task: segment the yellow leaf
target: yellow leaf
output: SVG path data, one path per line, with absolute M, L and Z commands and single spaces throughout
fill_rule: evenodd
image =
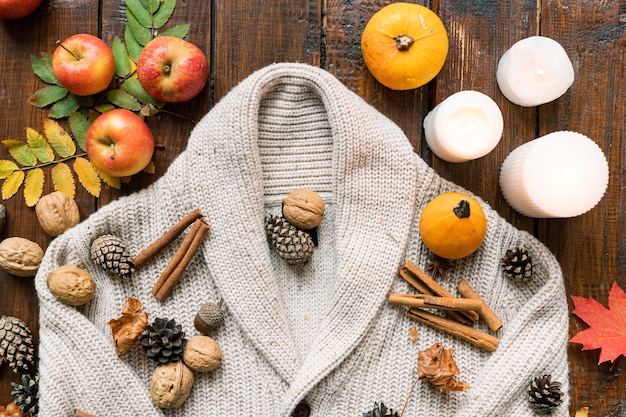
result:
M 95 169 L 90 162 L 86 159 L 81 157 L 77 157 L 74 162 L 73 167 L 77 175 L 79 181 L 84 188 L 91 194 L 96 197 L 100 197 L 101 187 L 101 181 Z
M 588 417 L 589 407 L 583 407 L 576 411 L 575 417 Z
M 106 184 L 115 189 L 121 189 L 121 181 L 119 177 L 113 177 L 101 171 L 96 169 L 97 172 L 99 176 Z
M 24 184 L 24 195 L 25 201 L 28 207 L 33 207 L 39 200 L 41 196 L 43 190 L 44 180 L 44 171 L 40 168 L 35 168 L 27 173 Z
M 52 168 L 51 173 L 53 183 L 55 191 L 60 191 L 64 193 L 70 197 L 70 198 L 74 199 L 75 195 L 75 181 L 71 170 L 68 165 L 63 162 L 60 162 Z
M 143 170 L 142 172 L 150 174 L 155 174 L 156 170 L 155 166 L 154 161 L 151 160 L 148 164 Z
M 62 158 L 66 158 L 74 155 L 76 151 L 76 145 L 71 136 L 55 121 L 51 119 L 44 119 L 44 132 L 48 141 L 56 153 Z
M 19 167 L 13 161 L 7 160 L 0 160 L 0 179 L 6 179 L 9 175 L 15 171 L 19 170 Z
M 25 175 L 23 171 L 18 170 L 10 174 L 6 179 L 2 187 L 2 199 L 6 200 L 12 197 L 18 190 L 24 181 Z
M 27 127 L 26 132 L 27 142 L 33 153 L 41 163 L 46 163 L 54 160 L 54 152 L 50 145 L 40 133 L 35 130 L 31 128 Z
M 17 162 L 24 166 L 33 166 L 36 164 L 37 160 L 34 154 L 26 142 L 11 139 L 7 139 L 2 142 L 4 144 L 11 155 Z

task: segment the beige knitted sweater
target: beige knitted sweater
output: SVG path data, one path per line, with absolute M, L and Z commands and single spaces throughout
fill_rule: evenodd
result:
M 442 179 L 414 153 L 403 131 L 326 72 L 306 64 L 274 64 L 249 76 L 213 108 L 193 130 L 186 149 L 155 184 L 104 207 L 51 243 L 35 280 L 40 306 L 40 417 L 72 416 L 76 408 L 98 416 L 203 416 L 288 417 L 303 400 L 310 406 L 312 416 L 359 417 L 380 401 L 395 409 L 401 409 L 417 376 L 417 353 L 438 341 L 453 349 L 461 374 L 460 379 L 473 387 L 465 392 L 441 393 L 425 380 L 417 382 L 403 416 L 533 416 L 524 392 L 532 377 L 550 373 L 568 391 L 567 335 L 568 311 L 560 267 L 546 248 L 531 236 L 512 227 L 480 199 L 488 220 L 487 238 L 476 253 L 459 262 L 442 284 L 454 293 L 456 284 L 465 278 L 502 319 L 498 351 L 491 353 L 407 319 L 403 309 L 386 303 L 389 292 L 412 292 L 398 275 L 398 268 L 407 258 L 423 268 L 428 254 L 420 240 L 417 225 L 423 205 L 440 193 L 461 188 Z M 176 319 L 189 336 L 197 334 L 192 321 L 202 302 L 224 300 L 225 323 L 213 336 L 224 352 L 221 367 L 214 372 L 196 373 L 191 395 L 180 409 L 162 410 L 152 404 L 148 385 L 155 366 L 136 345 L 128 356 L 117 358 L 107 321 L 119 317 L 126 299 L 132 296 L 142 301 L 151 321 L 159 316 Z M 116 278 L 92 264 L 89 254 L 91 241 L 109 232 L 122 238 L 136 254 L 193 209 L 198 207 L 212 226 L 207 239 L 168 299 L 161 304 L 149 291 L 175 250 L 176 243 L 127 279 Z M 301 266 L 286 265 L 269 246 L 264 228 L 264 214 L 280 212 L 281 198 L 297 187 L 314 189 L 325 199 L 327 211 L 319 230 L 319 244 L 309 262 Z M 64 264 L 74 264 L 90 272 L 98 283 L 95 298 L 84 307 L 69 307 L 54 299 L 46 285 L 46 274 Z M 517 246 L 528 248 L 535 260 L 538 272 L 529 284 L 505 279 L 498 264 L 507 249 Z M 415 343 L 408 338 L 409 327 L 417 325 L 419 338 Z M 553 415 L 567 416 L 568 396 Z

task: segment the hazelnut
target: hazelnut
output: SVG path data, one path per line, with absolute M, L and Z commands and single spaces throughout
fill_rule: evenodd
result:
M 154 404 L 159 407 L 167 409 L 180 407 L 190 394 L 194 379 L 193 372 L 181 361 L 158 365 L 154 371 L 153 375 L 150 382 L 150 393 Z
M 216 341 L 207 336 L 192 336 L 187 343 L 183 355 L 183 360 L 188 367 L 194 371 L 201 372 L 212 371 L 220 366 L 222 358 L 222 352 Z
M 47 284 L 50 291 L 60 302 L 73 306 L 77 306 L 84 305 L 92 299 L 95 293 L 96 285 L 94 280 L 89 273 L 73 265 L 64 265 L 49 273 L 47 277 Z
M 0 242 L 0 268 L 13 275 L 23 277 L 29 277 L 35 275 L 44 256 L 44 251 L 37 243 L 21 237 L 10 237 Z
M 307 230 L 318 226 L 322 220 L 325 209 L 325 205 L 321 196 L 313 191 L 306 189 L 297 189 L 290 193 L 287 197 L 283 199 L 283 216 L 287 219 L 289 223 L 301 229 Z
M 36 204 L 35 210 L 40 225 L 46 233 L 52 236 L 57 236 L 61 234 L 66 230 L 74 226 L 79 223 L 80 219 L 79 209 L 77 203 L 65 193 L 58 191 L 52 193 L 44 196 Z

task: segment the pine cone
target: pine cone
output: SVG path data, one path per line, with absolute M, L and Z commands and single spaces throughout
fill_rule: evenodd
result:
M 561 383 L 555 381 L 551 381 L 551 375 L 544 375 L 541 377 L 537 377 L 532 380 L 527 389 L 528 400 L 533 408 L 541 414 L 548 414 L 552 412 L 552 410 L 561 404 L 563 393 L 560 389 Z
M 502 269 L 508 277 L 524 281 L 529 280 L 533 277 L 535 270 L 535 265 L 527 250 L 520 248 L 516 248 L 507 250 L 505 255 L 502 259 Z
M 387 409 L 387 407 L 381 402 L 380 404 L 376 403 L 374 405 L 374 409 L 366 413 L 363 413 L 363 417 L 383 417 L 387 416 L 394 417 L 399 417 L 399 414 L 395 411 L 391 409 Z
M 14 389 L 12 390 L 11 395 L 14 395 L 16 398 L 14 402 L 18 405 L 19 409 L 24 413 L 34 417 L 38 415 L 39 387 L 39 374 L 36 374 L 34 379 L 30 375 L 24 374 L 21 379 L 23 385 L 13 382 L 11 384 Z
M 135 270 L 133 260 L 127 247 L 118 237 L 110 234 L 106 234 L 99 237 L 94 240 L 91 246 L 91 256 L 95 263 L 104 269 L 121 276 L 126 276 L 132 274 Z
M 175 320 L 171 320 L 166 318 L 156 318 L 154 322 L 146 327 L 141 336 L 141 345 L 146 355 L 158 363 L 163 364 L 171 362 L 175 362 L 181 359 L 187 340 L 181 325 L 176 324 Z
M 28 371 L 29 367 L 33 367 L 34 349 L 31 332 L 27 325 L 21 320 L 15 317 L 7 316 L 2 316 L 0 319 L 0 356 L 2 360 L 6 361 L 13 370 L 17 373 L 18 369 L 22 371 Z
M 313 254 L 314 244 L 310 235 L 292 225 L 283 217 L 276 215 L 268 215 L 265 219 L 267 233 L 271 243 L 277 250 L 281 258 L 285 259 L 288 264 L 301 264 L 307 262 Z

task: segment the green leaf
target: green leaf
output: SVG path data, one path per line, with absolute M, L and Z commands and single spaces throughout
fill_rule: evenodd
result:
M 62 158 L 67 158 L 73 156 L 76 152 L 76 146 L 72 138 L 56 121 L 49 119 L 44 119 L 44 132 L 48 141 L 56 153 Z
M 73 167 L 77 175 L 79 181 L 84 188 L 92 195 L 96 197 L 99 197 L 101 190 L 101 181 L 95 169 L 90 162 L 86 159 L 81 157 L 77 157 L 74 162 Z
M 47 163 L 53 161 L 55 156 L 52 148 L 46 140 L 40 133 L 35 130 L 31 128 L 26 128 L 26 132 L 27 142 L 33 153 L 36 157 L 41 163 Z
M 12 197 L 19 189 L 23 182 L 26 174 L 22 171 L 15 171 L 8 176 L 4 182 L 2 188 L 2 199 L 6 200 Z
M 161 4 L 161 0 L 141 0 L 141 2 L 143 6 L 149 13 L 154 14 L 157 10 Z
M 47 53 L 42 53 L 40 57 L 35 56 L 31 54 L 31 66 L 34 73 L 43 81 L 49 84 L 54 84 L 58 85 L 58 81 L 53 71 L 51 64 L 52 59 L 52 55 Z
M 157 29 L 161 28 L 161 27 L 165 26 L 171 17 L 173 13 L 176 6 L 176 0 L 164 0 L 156 12 L 153 16 L 153 27 Z
M 66 97 L 57 102 L 52 106 L 50 110 L 49 117 L 56 119 L 67 117 L 73 112 L 79 109 L 81 105 L 73 94 L 68 94 Z
M 45 87 L 37 91 L 28 98 L 28 103 L 36 107 L 42 108 L 47 106 L 64 98 L 68 94 L 68 90 L 60 86 L 54 85 Z
M 152 38 L 152 33 L 151 29 L 146 28 L 141 25 L 137 20 L 133 13 L 127 9 L 127 27 L 129 27 L 133 35 L 136 40 L 140 45 L 145 46 Z
M 117 106 L 128 110 L 135 111 L 140 111 L 142 106 L 137 99 L 125 91 L 121 89 L 114 89 L 107 92 L 107 99 L 113 104 Z
M 124 32 L 124 38 L 126 47 L 130 57 L 136 63 L 143 49 L 143 46 L 139 44 L 139 43 L 135 38 L 129 26 L 126 24 Z
M 76 112 L 69 116 L 69 124 L 73 135 L 81 150 L 86 151 L 86 142 L 85 140 L 87 131 L 90 125 L 90 123 L 84 114 Z
M 94 104 L 94 100 L 93 96 L 78 96 L 74 95 L 74 98 L 80 106 L 88 107 L 92 107 Z
M 5 179 L 11 174 L 15 171 L 19 171 L 19 168 L 16 163 L 10 160 L 0 160 L 0 179 Z
M 30 167 L 36 164 L 37 160 L 33 152 L 30 148 L 26 142 L 10 139 L 2 141 L 13 158 L 19 163 L 24 166 L 28 166 Z
M 187 35 L 190 25 L 191 24 L 179 24 L 159 34 L 158 36 L 172 36 L 177 37 L 183 39 Z
M 142 103 L 147 103 L 152 104 L 157 107 L 162 107 L 165 103 L 154 98 L 147 93 L 137 78 L 128 78 L 122 85 L 125 91 L 133 96 Z
M 39 200 L 41 196 L 43 190 L 44 180 L 45 179 L 44 172 L 41 168 L 35 168 L 27 173 L 24 184 L 24 196 L 27 207 L 33 207 Z
M 129 10 L 139 23 L 144 27 L 150 29 L 152 28 L 152 13 L 146 9 L 140 1 L 141 0 L 125 0 L 127 8 L 127 16 Z
M 116 36 L 113 40 L 111 47 L 114 56 L 115 64 L 115 73 L 117 77 L 123 78 L 127 76 L 131 73 L 131 67 L 129 59 L 128 53 L 125 46 L 120 39 Z
M 105 113 L 109 111 L 114 110 L 116 107 L 112 104 L 109 103 L 105 103 L 94 107 L 94 111 L 95 110 L 100 113 Z
M 63 162 L 59 162 L 53 167 L 51 171 L 51 175 L 55 191 L 60 191 L 64 193 L 73 199 L 75 196 L 75 183 L 73 175 L 71 170 L 68 165 Z

